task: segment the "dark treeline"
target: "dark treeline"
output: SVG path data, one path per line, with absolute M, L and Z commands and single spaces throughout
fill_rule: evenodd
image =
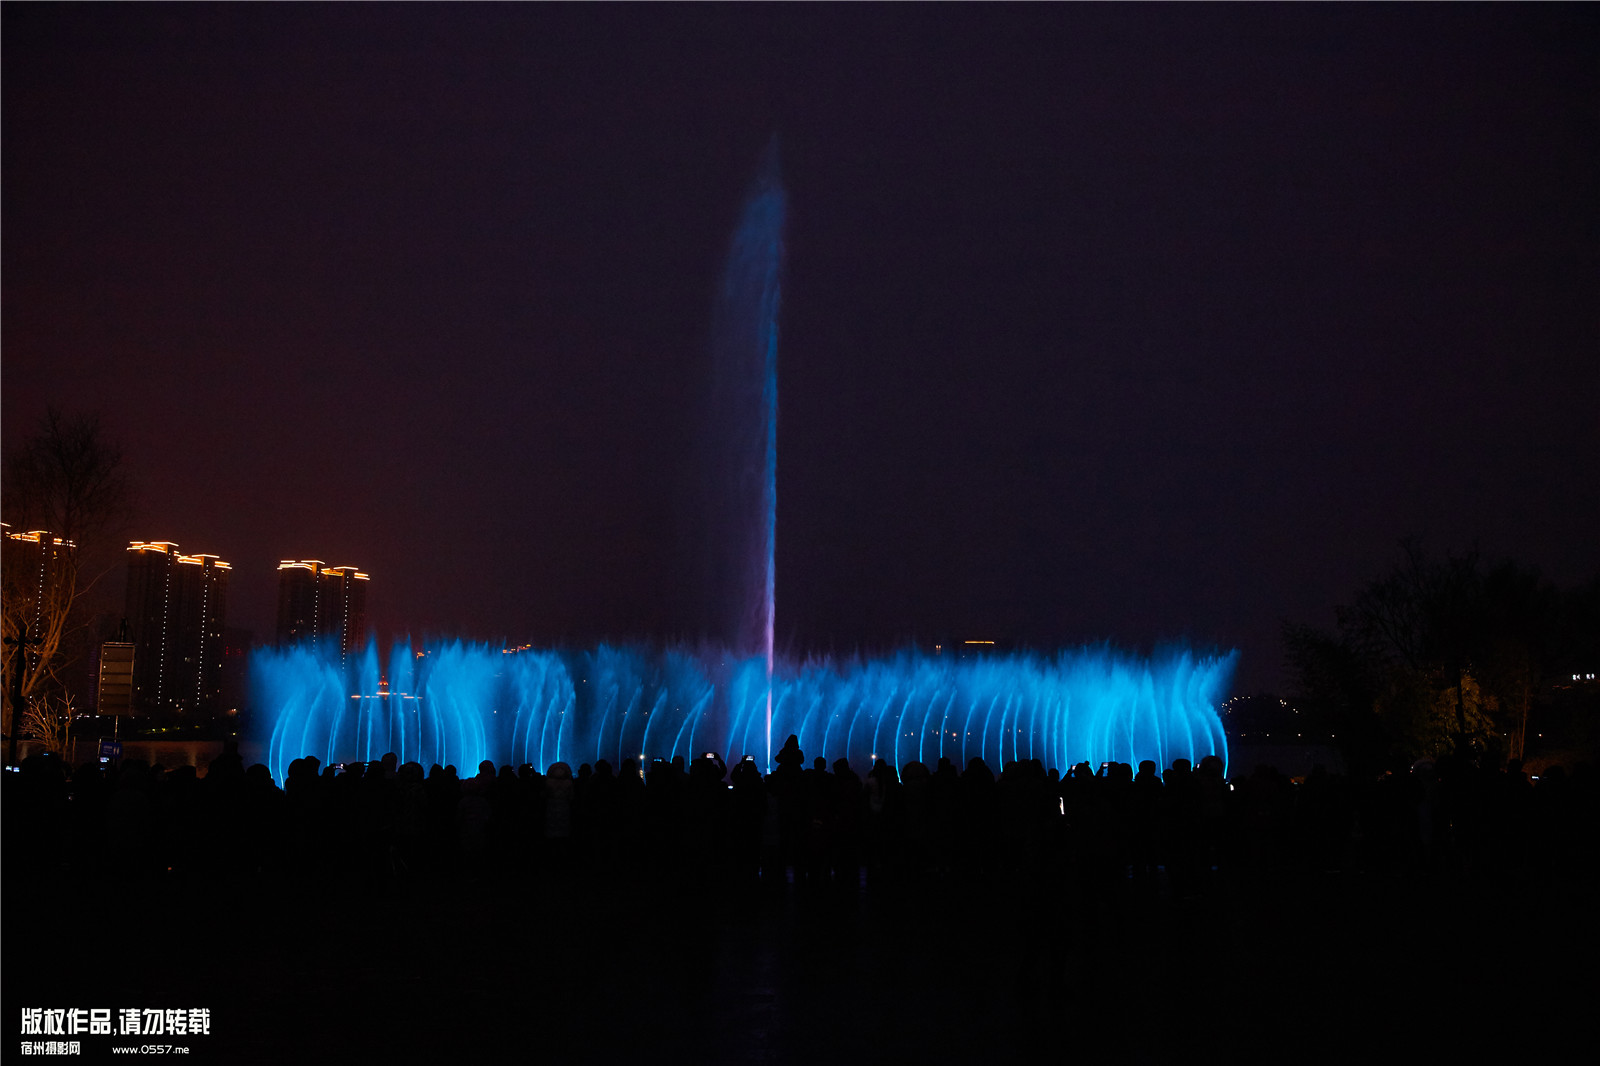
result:
M 1513 758 L 1535 762 L 1538 752 L 1592 753 L 1600 749 L 1600 710 L 1593 675 L 1600 666 L 1600 576 L 1574 588 L 1561 588 L 1512 560 L 1485 560 L 1476 553 L 1431 555 L 1415 540 L 1406 540 L 1393 568 L 1358 589 L 1348 602 L 1336 608 L 1333 630 L 1295 624 L 1284 626 L 1285 655 L 1308 726 L 1333 734 L 1348 767 L 1365 775 L 1396 761 L 1446 755 L 1498 766 Z
M 373 888 L 424 885 L 440 878 L 590 871 L 700 877 L 738 884 L 902 882 L 999 874 L 1066 883 L 1091 893 L 1130 887 L 1185 898 L 1205 894 L 1214 880 L 1235 871 L 1394 873 L 1403 876 L 1589 878 L 1594 860 L 1597 799 L 1592 769 L 1551 767 L 1533 781 L 1515 761 L 1494 770 L 1449 756 L 1359 781 L 1321 770 L 1294 781 L 1267 767 L 1230 783 L 1215 755 L 1159 771 L 1153 762 L 1074 767 L 1063 777 L 1033 761 L 1008 763 L 998 776 L 977 758 L 964 767 L 909 763 L 898 773 L 880 761 L 861 777 L 845 762 L 806 761 L 792 736 L 766 777 L 748 760 L 728 770 L 716 759 L 656 761 L 641 775 L 635 763 L 516 768 L 482 763 L 473 777 L 395 759 L 324 767 L 313 756 L 294 761 L 281 788 L 261 764 L 247 768 L 231 746 L 200 777 L 191 766 L 168 771 L 131 759 L 114 768 L 90 763 L 72 772 L 54 756 L 35 756 L 7 779 L 8 850 L 36 871 L 114 871 L 122 878 L 227 874 L 348 879 Z

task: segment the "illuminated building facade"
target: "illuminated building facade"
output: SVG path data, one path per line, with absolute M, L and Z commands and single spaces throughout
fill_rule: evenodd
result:
M 4 596 L 8 604 L 18 606 L 29 628 L 30 640 L 36 641 L 45 628 L 64 623 L 73 592 L 72 556 L 74 544 L 47 531 L 11 532 L 7 526 L 0 550 L 0 567 L 3 573 Z M 38 652 L 30 648 L 27 652 L 30 670 L 38 665 Z M 9 650 L 6 669 L 10 669 Z
M 352 566 L 330 567 L 318 560 L 284 560 L 279 565 L 279 586 L 277 640 L 279 646 L 331 640 L 337 644 L 342 659 L 361 644 L 365 636 L 366 594 L 369 576 Z
M 134 650 L 132 709 L 134 714 L 157 715 L 214 716 L 221 708 L 223 644 L 229 564 L 210 554 L 182 555 L 173 542 L 133 542 L 129 548 L 125 609 Z
M 16 594 L 28 607 L 28 622 L 35 635 L 43 628 L 52 603 L 69 590 L 71 553 L 74 547 L 72 542 L 42 530 L 13 533 L 7 530 L 4 540 L 5 591 L 8 597 Z

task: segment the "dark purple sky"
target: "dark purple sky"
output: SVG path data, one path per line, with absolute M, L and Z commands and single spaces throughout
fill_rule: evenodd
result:
M 1317 621 L 1393 558 L 1400 537 L 1513 556 L 1566 583 L 1600 566 L 1599 22 L 1591 6 L 486 7 L 5 5 L 3 36 L 3 435 L 13 445 L 51 403 L 104 413 L 140 483 L 140 534 L 234 562 L 230 621 L 271 637 L 276 560 L 303 556 L 368 568 L 376 628 L 540 641 L 677 635 L 693 628 L 683 531 L 705 383 L 714 292 L 742 194 L 776 130 L 791 204 L 780 360 L 778 635 L 798 651 L 979 635 L 1041 646 L 1105 637 L 1134 647 L 1172 638 L 1242 649 L 1241 689 L 1280 684 L 1279 619 Z

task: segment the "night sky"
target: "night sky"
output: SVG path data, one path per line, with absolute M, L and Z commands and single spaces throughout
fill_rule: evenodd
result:
M 1514 557 L 1567 584 L 1600 566 L 1600 181 L 1600 23 L 1592 6 L 527 6 L 4 6 L 3 39 L 3 437 L 13 447 L 51 404 L 102 413 L 139 486 L 139 536 L 233 562 L 229 622 L 272 638 L 277 560 L 308 557 L 368 569 L 375 630 L 541 642 L 694 636 L 695 468 L 706 413 L 714 299 L 742 199 L 775 133 L 790 205 L 779 361 L 777 631 L 780 649 L 838 652 L 980 636 L 1038 648 L 1105 638 L 1138 649 L 1171 639 L 1241 650 L 1240 691 L 1281 686 L 1280 619 L 1317 622 L 1395 559 L 1400 538 Z

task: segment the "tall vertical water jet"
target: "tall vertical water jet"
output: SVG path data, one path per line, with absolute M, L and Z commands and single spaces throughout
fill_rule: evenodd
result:
M 786 195 L 779 174 L 776 138 L 767 149 L 732 238 L 714 314 L 712 350 L 712 412 L 707 424 L 710 441 L 710 533 L 705 542 L 711 569 L 704 584 L 711 598 L 716 638 L 739 656 L 760 656 L 764 659 L 769 699 L 774 662 L 778 316 L 781 290 Z

